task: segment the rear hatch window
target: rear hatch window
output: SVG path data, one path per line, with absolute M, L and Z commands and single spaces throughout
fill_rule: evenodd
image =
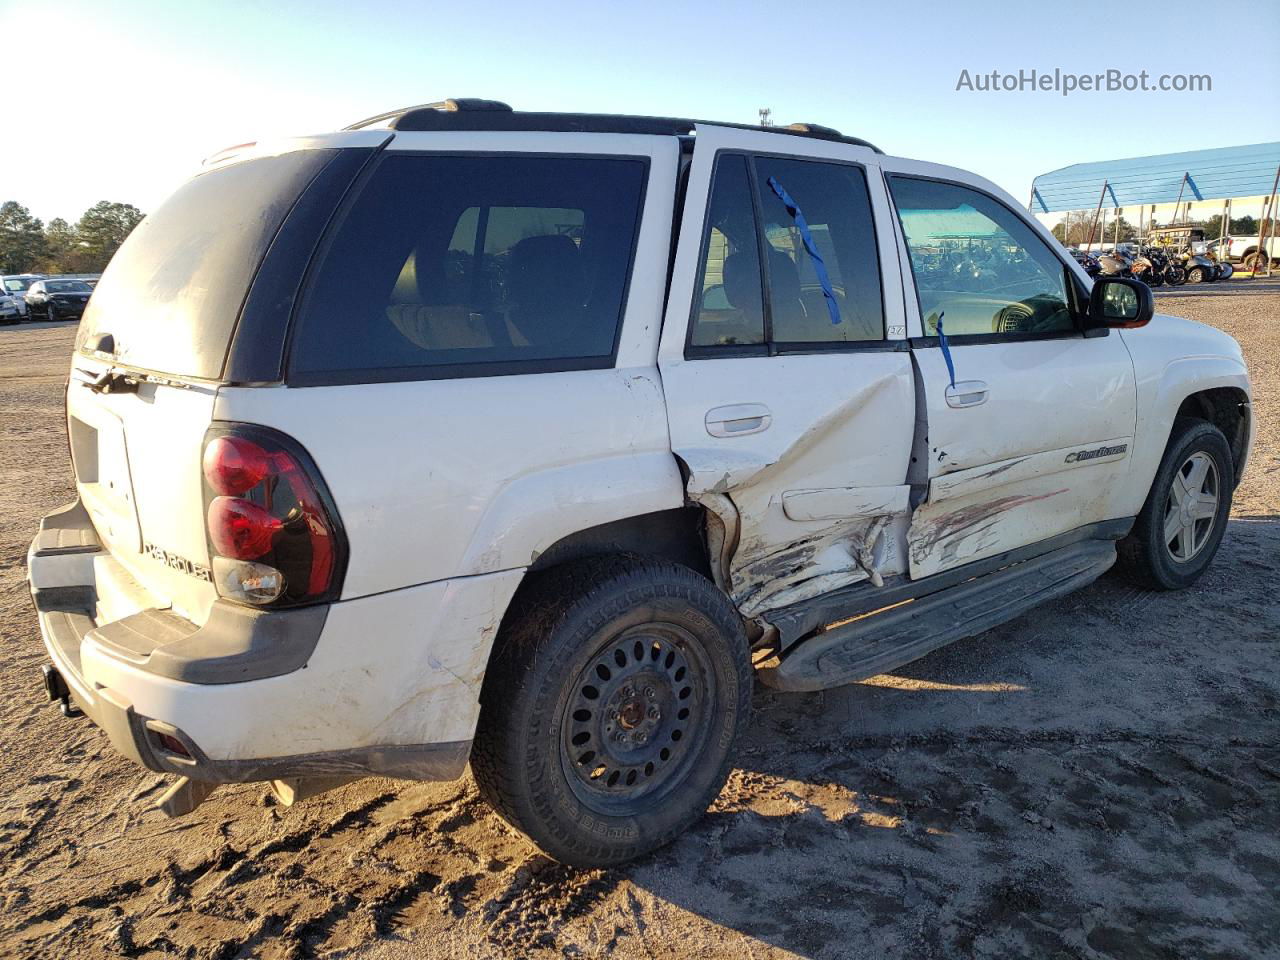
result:
M 644 158 L 391 153 L 384 156 L 332 236 L 310 283 L 294 327 L 289 383 L 300 384 L 470 376 L 608 367 L 612 364 L 634 250 L 647 172 Z
M 208 379 L 219 379 L 241 307 L 261 260 L 284 219 L 304 188 L 337 153 L 332 150 L 304 150 L 256 158 L 209 170 L 191 179 L 138 225 L 113 258 L 91 297 L 77 336 L 77 350 L 97 334 L 109 333 L 113 338 L 119 363 L 157 372 Z

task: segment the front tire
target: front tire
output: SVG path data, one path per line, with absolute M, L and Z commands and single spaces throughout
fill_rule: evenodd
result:
M 734 740 L 748 722 L 752 682 L 748 645 L 740 617 L 726 596 L 695 571 L 673 563 L 621 556 L 568 564 L 534 576 L 522 587 L 506 618 L 482 690 L 480 719 L 470 762 L 481 793 L 501 816 L 555 860 L 579 867 L 606 867 L 637 857 L 670 842 L 699 818 L 721 790 L 729 772 Z
M 1266 270 L 1269 263 L 1269 259 L 1267 255 L 1260 251 L 1255 251 L 1245 256 L 1242 265 L 1249 272 L 1254 273 Z
M 1132 582 L 1151 589 L 1170 590 L 1188 588 L 1203 574 L 1215 556 L 1225 532 L 1235 484 L 1234 465 L 1227 440 L 1218 428 L 1204 420 L 1178 417 L 1161 464 L 1144 505 L 1129 535 L 1118 544 L 1118 570 Z

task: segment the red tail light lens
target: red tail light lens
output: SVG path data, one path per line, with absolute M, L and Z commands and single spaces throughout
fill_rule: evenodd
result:
M 282 521 L 262 507 L 250 501 L 226 496 L 218 496 L 210 503 L 208 514 L 208 530 L 211 543 L 218 554 L 239 560 L 256 560 L 272 550 L 274 538 L 284 529 Z
M 203 458 L 203 468 L 206 481 L 218 493 L 233 496 L 238 496 L 251 490 L 261 482 L 269 470 L 268 455 L 261 447 L 249 440 L 233 435 L 214 437 L 206 446 Z
M 239 579 L 233 584 L 216 583 L 223 596 L 256 604 L 297 605 L 336 598 L 346 557 L 345 540 L 334 505 L 312 460 L 296 442 L 275 430 L 251 425 L 220 425 L 210 430 L 203 457 L 209 543 L 213 567 Z M 272 583 L 272 590 L 252 589 L 238 581 L 252 573 L 255 584 Z

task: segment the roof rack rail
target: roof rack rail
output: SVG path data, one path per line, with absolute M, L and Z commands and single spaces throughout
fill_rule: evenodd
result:
M 514 112 L 508 104 L 499 101 L 476 98 L 450 98 L 440 101 L 407 107 L 389 111 L 359 121 L 344 128 L 346 130 L 356 130 L 388 120 L 394 120 L 423 111 L 452 113 L 465 112 Z
M 830 127 L 809 123 L 797 123 L 786 126 L 768 126 L 666 117 L 581 113 L 516 111 L 504 102 L 472 98 L 455 98 L 385 112 L 344 128 L 353 131 L 385 122 L 390 129 L 398 131 L 519 131 L 617 133 L 689 136 L 698 123 L 784 135 L 802 136 L 866 147 L 877 153 L 884 152 L 864 139 L 844 135 Z

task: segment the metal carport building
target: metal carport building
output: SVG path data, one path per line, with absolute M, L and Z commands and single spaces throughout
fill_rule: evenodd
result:
M 1030 209 L 1035 214 L 1095 208 L 1101 200 L 1106 206 L 1121 207 L 1270 196 L 1280 164 L 1280 142 L 1274 142 L 1078 164 L 1039 175 L 1033 181 Z

